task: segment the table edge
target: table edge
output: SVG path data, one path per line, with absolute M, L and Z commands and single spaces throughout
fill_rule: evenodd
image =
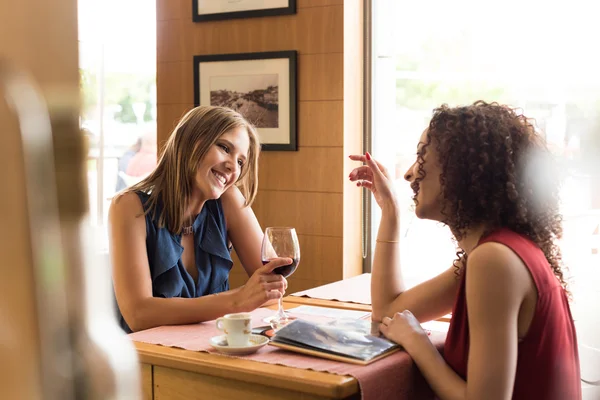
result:
M 344 301 L 321 299 L 313 298 L 309 297 L 289 295 L 283 298 L 283 302 L 298 304 L 335 308 L 349 310 L 362 311 L 369 312 L 373 311 L 371 305 L 359 303 L 343 302 Z
M 289 295 L 283 298 L 284 302 L 289 303 L 305 305 L 326 307 L 349 310 L 372 312 L 372 306 L 367 304 L 359 303 L 345 302 L 337 300 L 320 299 L 303 296 Z M 450 322 L 451 318 L 451 313 L 435 319 L 435 321 L 444 322 Z
M 200 352 L 133 341 L 135 347 L 137 351 L 140 363 L 170 368 L 228 379 L 235 375 L 235 379 L 250 383 L 254 383 L 326 397 L 341 399 L 359 392 L 358 380 L 351 376 L 292 367 L 218 355 L 205 352 Z M 266 371 L 264 365 L 280 369 L 281 372 Z

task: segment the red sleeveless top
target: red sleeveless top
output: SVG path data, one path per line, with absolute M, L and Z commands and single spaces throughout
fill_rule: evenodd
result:
M 568 302 L 567 295 L 554 275 L 541 249 L 533 242 L 525 237 L 507 229 L 501 229 L 480 240 L 479 244 L 487 242 L 498 242 L 508 247 L 519 256 L 529 270 L 538 292 L 538 298 L 533 318 L 527 334 L 518 345 L 518 358 L 513 393 L 513 400 L 578 400 L 582 398 L 580 375 L 580 369 L 576 333 Z M 466 284 L 466 267 L 461 272 L 461 280 L 444 348 L 444 359 L 463 379 L 467 379 L 467 363 L 469 352 L 469 328 L 465 288 Z

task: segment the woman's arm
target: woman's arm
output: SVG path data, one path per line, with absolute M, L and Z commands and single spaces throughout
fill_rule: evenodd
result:
M 470 336 L 470 351 L 468 363 L 468 371 L 467 399 L 472 399 L 485 397 L 491 400 L 512 398 L 517 363 L 518 347 L 518 320 L 520 308 L 530 287 L 531 277 L 526 267 L 518 256 L 505 246 L 497 243 L 485 243 L 471 253 L 468 260 L 466 291 Z
M 408 313 L 397 314 L 392 321 L 385 320 L 381 330 L 387 337 L 403 345 L 440 399 L 444 400 L 483 399 L 510 399 L 512 395 L 516 371 L 518 338 L 518 313 L 528 288 L 529 277 L 526 268 L 514 253 L 503 246 L 495 243 L 487 243 L 480 246 L 469 255 L 467 267 L 466 299 L 468 306 L 469 329 L 470 334 L 467 382 L 460 378 L 445 362 L 423 332 L 415 318 Z
M 221 197 L 226 220 L 228 235 L 239 259 L 248 276 L 252 277 L 256 271 L 266 267 L 271 271 L 275 268 L 271 264 L 271 262 L 263 267 L 261 253 L 262 242 L 264 234 L 258 221 L 251 207 L 245 206 L 245 200 L 242 194 L 238 188 L 233 186 L 224 193 Z M 281 282 L 281 296 L 283 296 L 288 286 L 287 280 L 281 275 L 275 274 L 268 279 Z M 275 303 L 273 300 L 260 305 L 264 306 L 270 305 Z M 280 261 L 276 261 L 278 266 L 283 265 Z M 246 290 L 246 285 L 240 289 Z
M 457 292 L 459 281 L 454 267 L 450 268 L 437 276 L 410 289 L 405 290 L 400 261 L 399 212 L 394 209 L 389 210 L 382 210 L 382 216 L 377 238 L 381 240 L 398 241 L 398 243 L 376 242 L 372 267 L 371 286 L 371 294 L 373 313 L 373 320 L 379 321 L 386 316 L 393 316 L 397 311 L 410 310 L 421 323 L 438 318 L 451 312 Z
M 252 276 L 254 272 L 262 266 L 261 251 L 262 242 L 264 234 L 251 207 L 246 207 L 244 197 L 238 188 L 233 186 L 224 193 L 221 198 L 226 220 L 228 235 L 244 269 L 246 270 L 248 276 Z
M 422 322 L 437 318 L 451 312 L 459 283 L 453 267 L 441 274 L 409 290 L 405 289 L 400 263 L 400 213 L 393 187 L 385 167 L 370 157 L 359 155 L 351 155 L 352 160 L 363 162 L 367 164 L 357 168 L 350 173 L 350 180 L 370 190 L 382 211 L 382 216 L 376 239 L 372 269 L 371 283 L 372 317 L 373 321 L 381 321 L 383 317 L 408 309 Z
M 164 325 L 195 323 L 214 319 L 227 313 L 252 310 L 269 300 L 281 297 L 282 282 L 272 279 L 270 273 L 277 263 L 265 266 L 247 284 L 244 291 L 236 290 L 191 299 L 183 298 L 153 298 L 152 293 L 152 284 L 146 247 L 146 225 L 141 202 L 135 193 L 128 193 L 113 200 L 109 213 L 109 237 L 115 294 L 121 313 L 131 329 L 136 331 Z M 281 265 L 285 265 L 286 261 L 279 261 Z

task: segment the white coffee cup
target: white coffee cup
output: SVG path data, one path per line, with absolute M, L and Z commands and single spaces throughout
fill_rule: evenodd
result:
M 216 325 L 217 329 L 224 331 L 227 338 L 228 346 L 237 347 L 242 347 L 250 345 L 251 323 L 251 313 L 235 313 L 233 314 L 227 314 L 216 320 Z

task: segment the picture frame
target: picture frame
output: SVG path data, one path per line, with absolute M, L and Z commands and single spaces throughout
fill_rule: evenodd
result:
M 239 112 L 257 127 L 263 151 L 297 151 L 297 80 L 296 73 L 297 51 L 285 51 L 207 55 L 197 55 L 193 57 L 194 79 L 194 98 L 195 106 L 204 105 L 226 106 Z
M 193 10 L 193 22 L 199 22 L 245 18 L 261 17 L 296 14 L 296 0 L 192 0 Z

